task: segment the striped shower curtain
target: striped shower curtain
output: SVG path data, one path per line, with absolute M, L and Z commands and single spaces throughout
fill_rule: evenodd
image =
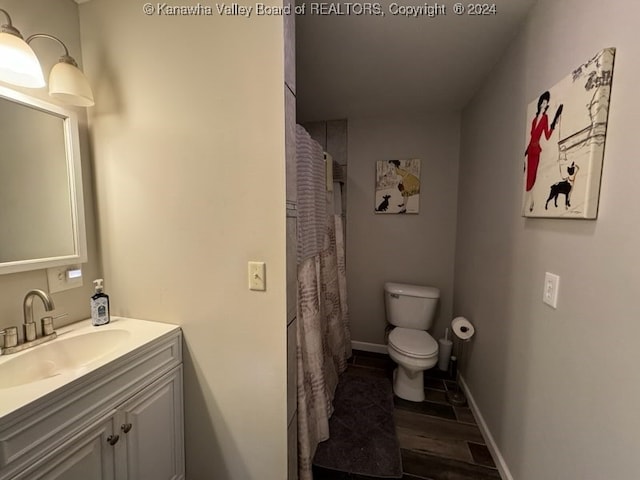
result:
M 297 252 L 298 270 L 297 349 L 298 461 L 299 480 L 312 480 L 312 460 L 318 443 L 329 438 L 328 422 L 333 410 L 332 402 L 340 373 L 346 369 L 346 363 L 351 354 L 351 346 L 346 299 L 346 277 L 343 226 L 341 216 L 333 214 L 331 206 L 332 195 L 327 195 L 323 152 L 321 146 L 311 138 L 303 127 L 297 126 L 296 136 L 297 198 L 298 219 Z

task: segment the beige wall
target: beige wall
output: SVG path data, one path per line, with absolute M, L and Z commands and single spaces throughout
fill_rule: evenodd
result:
M 55 322 L 58 326 L 90 317 L 89 298 L 93 292 L 92 280 L 99 276 L 99 257 L 96 244 L 91 167 L 91 154 L 88 144 L 86 108 L 75 108 L 79 123 L 80 152 L 82 158 L 84 205 L 87 232 L 88 262 L 83 265 L 84 286 L 51 295 L 57 307 L 54 314 L 69 313 L 68 317 Z M 71 54 L 82 67 L 82 54 L 80 46 L 80 38 L 78 6 L 69 0 L 0 0 L 0 7 L 8 11 L 16 28 L 26 37 L 36 33 L 47 33 L 59 37 L 67 46 Z M 48 289 L 46 270 L 0 275 L 0 328 L 22 324 L 23 318 L 22 303 L 25 293 L 32 288 Z M 56 42 L 39 39 L 33 41 L 32 46 L 40 61 L 46 79 L 51 68 L 64 52 Z M 52 103 L 57 102 L 47 94 L 47 89 L 25 89 L 6 84 L 1 85 Z M 37 300 L 34 304 L 34 317 L 38 318 L 43 315 L 42 303 Z M 46 229 L 41 229 L 41 236 L 46 237 Z M 3 24 L 6 19 L 1 15 Z
M 384 310 L 383 285 L 385 281 L 431 285 L 440 288 L 442 293 L 437 320 L 431 332 L 436 338 L 443 334 L 445 326 L 452 319 L 453 281 L 453 269 L 456 221 L 459 135 L 459 114 L 433 115 L 420 116 L 398 115 L 381 118 L 348 118 L 348 159 L 347 245 L 348 293 L 352 341 L 384 345 L 385 314 Z M 402 159 L 421 158 L 421 178 L 420 211 L 419 215 L 387 215 L 374 213 L 375 164 L 377 160 Z
M 525 25 L 463 115 L 461 151 L 454 310 L 467 316 L 478 327 L 463 374 L 514 480 L 565 479 L 631 479 L 639 476 L 640 384 L 637 373 L 638 345 L 640 334 L 638 299 L 640 252 L 640 203 L 636 200 L 640 176 L 637 127 L 640 117 L 638 86 L 640 47 L 637 36 L 638 3 L 626 1 L 604 4 L 597 0 L 541 0 L 534 8 Z M 520 216 L 527 104 L 602 48 L 617 47 L 598 221 L 525 219 Z M 557 311 L 542 303 L 543 277 L 547 271 L 561 276 Z
M 86 71 L 95 88 L 96 106 L 90 118 L 95 162 L 98 214 L 106 283 L 114 313 L 181 324 L 185 334 L 185 400 L 187 475 L 189 479 L 286 479 L 287 453 L 285 242 L 285 179 L 283 17 L 193 16 L 189 17 L 147 16 L 142 12 L 143 1 L 117 0 L 94 0 L 79 7 Z M 267 262 L 267 292 L 252 292 L 247 289 L 247 263 L 250 259 Z

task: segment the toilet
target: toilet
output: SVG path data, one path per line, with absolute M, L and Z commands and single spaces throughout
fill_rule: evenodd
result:
M 438 343 L 427 331 L 432 325 L 440 293 L 439 288 L 387 282 L 384 287 L 386 317 L 388 322 L 395 327 L 389 334 L 387 347 L 390 358 L 399 366 L 394 370 L 393 390 L 396 396 L 406 400 L 418 402 L 425 401 L 423 372 L 437 364 L 438 360 Z

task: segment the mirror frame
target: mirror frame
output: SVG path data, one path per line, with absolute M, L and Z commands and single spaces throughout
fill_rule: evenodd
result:
M 84 205 L 78 123 L 76 113 L 69 109 L 28 95 L 5 87 L 0 85 L 0 98 L 27 106 L 61 118 L 63 123 L 68 185 L 70 196 L 74 250 L 73 254 L 60 256 L 20 260 L 0 263 L 0 274 L 5 274 L 44 269 L 54 267 L 84 263 L 88 261 L 87 252 Z

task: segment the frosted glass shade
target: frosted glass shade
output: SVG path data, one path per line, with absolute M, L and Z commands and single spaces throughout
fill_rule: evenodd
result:
M 18 36 L 0 31 L 0 80 L 15 85 L 31 88 L 40 88 L 45 86 L 45 82 L 41 67 L 36 55 L 28 44 Z
M 53 66 L 49 76 L 49 94 L 67 104 L 83 107 L 93 106 L 95 104 L 92 91 L 86 78 L 82 71 L 78 68 L 68 63 L 60 62 Z

